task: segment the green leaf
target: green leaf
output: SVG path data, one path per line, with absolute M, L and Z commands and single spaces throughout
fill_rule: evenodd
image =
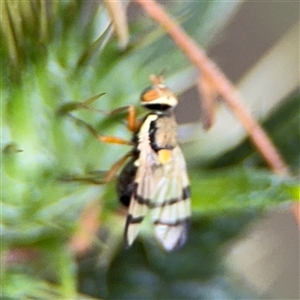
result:
M 2 288 L 3 286 L 2 295 L 3 299 L 35 299 L 33 298 L 40 299 L 60 299 L 61 295 L 57 289 L 49 284 L 43 281 L 38 279 L 19 271 L 20 272 L 11 273 L 6 275 L 5 278 L 2 278 Z
M 247 168 L 226 168 L 213 171 L 192 170 L 191 175 L 191 180 L 193 203 L 193 211 L 201 213 L 213 213 L 217 214 L 226 211 L 232 211 L 239 212 L 265 209 L 285 201 L 291 201 L 292 199 L 288 191 L 289 189 L 297 187 L 298 183 L 294 180 L 287 178 L 281 178 L 272 174 L 264 170 L 251 169 Z

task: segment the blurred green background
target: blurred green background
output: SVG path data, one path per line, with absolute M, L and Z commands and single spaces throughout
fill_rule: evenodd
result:
M 292 200 L 299 197 L 298 177 L 300 140 L 299 123 L 299 3 L 268 2 L 164 2 L 164 7 L 182 26 L 190 36 L 202 46 L 236 85 L 245 100 L 245 104 L 261 122 L 288 164 L 292 173 L 291 178 L 281 178 L 272 174 L 246 137 L 245 132 L 228 109 L 219 100 L 216 109 L 216 123 L 208 132 L 202 128 L 199 100 L 195 88 L 197 72 L 162 29 L 147 17 L 136 4 L 130 3 L 128 7 L 130 39 L 128 49 L 120 51 L 103 1 L 1 1 L 1 191 L 1 287 L 3 299 L 216 299 L 283 298 L 296 299 L 299 286 L 297 275 L 291 277 L 286 289 L 283 284 L 278 292 L 264 282 L 275 284 L 279 274 L 287 267 L 285 263 L 275 267 L 255 281 L 251 281 L 243 265 L 251 259 L 277 266 L 267 259 L 275 249 L 266 247 L 266 256 L 259 256 L 258 248 L 242 248 L 244 256 L 235 252 L 234 240 L 244 238 L 250 224 L 263 215 L 276 211 L 274 225 L 282 211 L 289 216 L 292 229 L 285 229 L 290 233 L 295 232 L 285 242 L 287 248 L 300 238 L 296 223 L 289 212 Z M 141 91 L 149 85 L 149 75 L 159 73 L 165 69 L 166 83 L 179 95 L 180 103 L 176 113 L 180 125 L 179 134 L 187 161 L 192 187 L 193 214 L 191 234 L 186 247 L 174 253 L 166 253 L 158 247 L 150 229 L 146 228 L 130 249 L 123 250 L 123 232 L 125 213 L 116 197 L 114 183 L 103 185 L 60 180 L 69 176 L 90 176 L 91 172 L 106 170 L 129 149 L 125 146 L 100 144 L 80 123 L 60 112 L 65 111 L 90 124 L 101 134 L 119 136 L 130 139 L 130 135 L 123 123 L 123 116 L 111 118 L 96 110 L 109 111 L 127 104 L 137 105 Z M 78 103 L 101 93 L 106 94 L 91 104 L 92 110 L 77 109 Z M 296 268 L 299 264 L 295 255 L 292 265 Z M 299 255 L 299 247 L 296 242 L 295 250 Z M 272 234 L 280 237 L 280 232 L 276 231 Z M 274 238 L 274 245 L 282 242 Z M 89 248 L 80 247 L 87 242 Z

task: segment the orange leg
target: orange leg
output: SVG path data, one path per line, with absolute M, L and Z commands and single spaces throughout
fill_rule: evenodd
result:
M 136 118 L 136 114 L 135 107 L 131 105 L 127 106 L 120 107 L 116 109 L 109 112 L 101 111 L 103 110 L 93 108 L 93 109 L 88 106 L 106 93 L 102 93 L 92 97 L 81 102 L 70 102 L 63 105 L 58 111 L 59 114 L 62 114 L 67 115 L 73 118 L 79 123 L 80 123 L 86 127 L 93 135 L 96 135 L 94 130 L 90 125 L 79 119 L 78 119 L 72 115 L 68 114 L 71 112 L 77 109 L 81 108 L 99 112 L 108 116 L 111 116 L 122 112 L 127 110 L 128 111 L 127 120 L 127 126 L 130 131 L 135 132 L 136 132 L 140 125 L 140 123 Z
M 82 125 L 93 135 L 100 141 L 102 142 L 115 144 L 132 145 L 132 142 L 118 137 L 108 136 L 103 136 L 99 135 L 95 129 L 90 125 L 84 121 L 72 115 L 68 114 L 68 116 L 75 120 L 78 124 Z
M 140 125 L 140 122 L 137 121 L 135 107 L 131 105 L 127 106 L 120 107 L 116 109 L 109 112 L 107 112 L 97 109 L 92 109 L 88 106 L 100 97 L 106 93 L 101 93 L 81 102 L 72 102 L 68 103 L 60 108 L 59 113 L 63 114 L 67 114 L 75 119 L 79 122 L 86 126 L 90 132 L 94 135 L 96 134 L 92 128 L 91 130 L 91 126 L 84 122 L 69 114 L 69 112 L 70 112 L 79 108 L 82 108 L 90 110 L 97 111 L 108 116 L 112 116 L 119 113 L 123 112 L 127 110 L 128 111 L 127 120 L 127 126 L 130 131 L 135 132 L 136 132 Z
M 127 120 L 127 127 L 130 131 L 135 132 L 136 132 L 140 125 L 140 121 L 139 123 L 136 117 L 136 111 L 134 106 L 130 105 L 128 106 L 124 106 L 116 109 L 108 113 L 108 115 L 112 115 L 111 116 L 116 114 L 127 110 L 128 111 Z
M 113 164 L 111 168 L 105 173 L 104 178 L 99 180 L 92 177 L 86 177 L 88 178 L 74 176 L 66 177 L 61 178 L 61 180 L 66 181 L 81 181 L 90 182 L 96 184 L 104 184 L 110 182 L 115 176 L 117 172 L 120 168 L 130 156 L 133 156 L 131 151 L 124 156 Z M 122 138 L 111 136 L 103 136 L 98 134 L 95 128 L 90 125 L 84 121 L 72 115 L 73 114 L 66 113 L 66 115 L 74 120 L 79 124 L 85 127 L 90 133 L 96 137 L 98 141 L 107 143 L 127 145 L 134 145 L 131 141 L 126 140 Z M 139 125 L 138 121 L 136 119 L 136 114 L 134 106 L 125 106 L 127 107 L 122 107 L 108 113 L 107 115 L 113 115 L 124 110 L 128 110 L 127 123 L 127 128 L 135 133 Z M 90 101 L 94 101 L 94 97 L 84 102 L 82 108 L 88 108 L 88 106 L 84 106 Z
M 140 126 L 140 121 L 139 123 L 136 117 L 136 111 L 134 106 L 129 106 L 128 108 L 127 125 L 128 129 L 133 132 L 137 132 L 137 131 Z
M 132 142 L 126 140 L 118 137 L 110 136 L 102 136 L 98 135 L 97 139 L 102 142 L 115 144 L 132 145 Z
M 109 115 L 111 115 L 111 116 L 124 110 L 128 110 L 127 123 L 128 123 L 127 126 L 131 131 L 135 132 L 136 128 L 136 119 L 135 108 L 132 106 L 124 106 L 126 107 L 121 107 L 117 109 L 110 112 Z M 132 145 L 132 141 L 128 141 L 122 138 L 111 136 L 102 136 L 98 135 L 98 140 L 102 142 L 116 144 L 128 145 Z

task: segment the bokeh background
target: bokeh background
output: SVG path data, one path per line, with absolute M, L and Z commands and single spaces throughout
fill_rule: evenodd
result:
M 130 38 L 128 48 L 120 50 L 105 3 L 101 1 L 1 1 L 1 146 L 2 151 L 1 178 L 1 287 L 3 299 L 256 299 L 299 299 L 299 227 L 295 213 L 295 200 L 299 199 L 299 154 L 300 144 L 299 121 L 299 2 L 221 2 L 161 1 L 164 7 L 221 68 L 237 87 L 252 115 L 261 122 L 290 168 L 292 176 L 284 178 L 272 174 L 247 137 L 242 127 L 228 108 L 218 99 L 215 110 L 215 123 L 208 131 L 203 129 L 199 95 L 195 86 L 198 73 L 162 29 L 149 18 L 136 3 L 128 4 L 127 9 Z M 85 179 L 96 179 L 127 151 L 126 147 L 100 144 L 84 125 L 69 116 L 84 120 L 102 134 L 120 136 L 130 139 L 130 135 L 123 123 L 124 115 L 109 117 L 99 111 L 108 111 L 127 104 L 137 105 L 141 91 L 149 85 L 149 75 L 164 71 L 168 86 L 178 94 L 180 101 L 176 114 L 179 124 L 179 135 L 189 168 L 193 197 L 192 229 L 187 245 L 176 253 L 164 253 L 153 238 L 151 227 L 146 225 L 140 237 L 130 249 L 124 250 L 122 235 L 126 213 L 116 198 L 114 184 L 96 185 Z M 81 102 L 105 91 L 104 96 L 90 104 L 91 110 L 79 109 Z

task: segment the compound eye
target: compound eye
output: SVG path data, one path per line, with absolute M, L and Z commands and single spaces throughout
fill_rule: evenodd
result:
M 149 103 L 157 99 L 161 96 L 158 90 L 154 89 L 151 85 L 151 87 L 146 88 L 141 95 L 141 102 L 145 103 Z

